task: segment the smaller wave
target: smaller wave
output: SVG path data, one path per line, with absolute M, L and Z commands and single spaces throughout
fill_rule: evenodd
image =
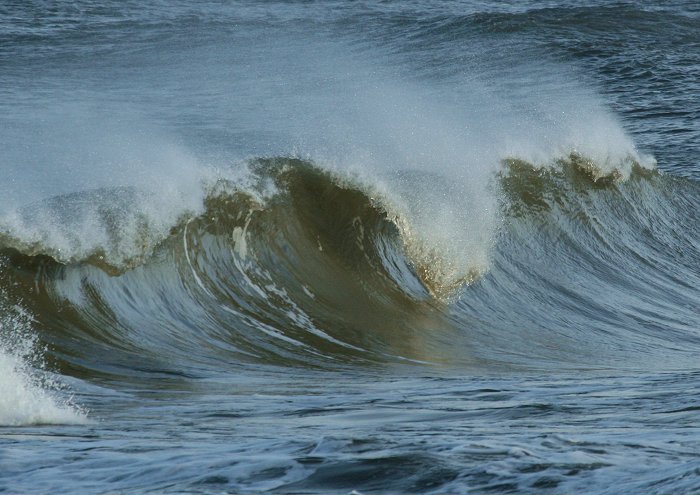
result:
M 572 152 L 568 155 L 556 159 L 547 166 L 539 166 L 518 158 L 507 158 L 503 160 L 499 179 L 504 198 L 505 209 L 508 217 L 517 217 L 537 211 L 548 211 L 557 205 L 580 201 L 592 191 L 617 188 L 628 182 L 652 178 L 660 175 L 653 162 L 629 155 L 620 160 L 616 164 L 597 162 L 576 152 Z

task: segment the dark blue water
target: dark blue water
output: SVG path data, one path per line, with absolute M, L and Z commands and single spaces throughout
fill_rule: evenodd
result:
M 0 7 L 0 391 L 0 490 L 9 493 L 362 493 L 695 493 L 700 491 L 699 373 L 700 369 L 700 10 L 696 2 L 625 3 L 621 2 L 383 2 L 33 2 L 4 2 Z

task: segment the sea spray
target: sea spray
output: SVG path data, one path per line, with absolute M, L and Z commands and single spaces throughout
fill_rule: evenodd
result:
M 73 403 L 70 397 L 66 397 L 65 386 L 44 369 L 42 350 L 32 329 L 32 317 L 19 305 L 9 305 L 5 299 L 4 294 L 0 294 L 1 299 L 0 306 L 0 426 L 18 426 L 42 424 L 82 424 L 87 422 L 87 412 Z
M 141 265 L 179 224 L 202 214 L 209 185 L 219 179 L 237 181 L 243 164 L 261 157 L 301 158 L 340 177 L 359 177 L 365 190 L 381 191 L 379 201 L 403 233 L 406 251 L 424 282 L 435 293 L 452 292 L 487 273 L 500 224 L 502 195 L 496 178 L 503 159 L 514 158 L 545 167 L 574 152 L 590 158 L 606 175 L 613 169 L 625 170 L 625 161 L 644 163 L 631 140 L 599 97 L 556 64 L 548 62 L 511 67 L 507 77 L 483 70 L 476 60 L 461 69 L 450 87 L 408 78 L 395 68 L 383 66 L 367 52 L 350 49 L 343 40 L 313 40 L 313 58 L 297 50 L 302 40 L 287 36 L 266 39 L 266 48 L 275 64 L 257 63 L 249 67 L 254 73 L 219 80 L 219 73 L 202 82 L 202 93 L 226 95 L 219 103 L 231 118 L 227 125 L 208 123 L 223 133 L 229 126 L 240 131 L 226 142 L 225 160 L 210 160 L 211 152 L 184 145 L 193 137 L 180 135 L 164 121 L 131 104 L 117 106 L 93 94 L 78 103 L 60 100 L 46 107 L 28 105 L 27 113 L 15 117 L 19 124 L 2 130 L 8 149 L 0 164 L 11 179 L 4 188 L 0 230 L 4 244 L 32 254 L 46 253 L 65 264 L 87 259 L 117 271 Z M 538 82 L 536 88 L 512 87 L 517 78 Z M 244 49 L 239 55 L 243 61 L 255 57 L 255 49 Z M 246 102 L 253 101 L 263 120 L 251 115 Z M 27 150 L 26 135 L 39 136 Z M 303 86 L 304 98 L 293 93 Z M 269 145 L 258 142 L 268 136 Z
M 28 253 L 49 255 L 60 262 L 69 263 L 91 258 L 95 263 L 118 270 L 126 269 L 142 263 L 182 220 L 201 213 L 207 185 L 214 171 L 201 165 L 193 155 L 137 111 L 127 106 L 118 107 L 108 104 L 72 104 L 59 102 L 23 116 L 17 128 L 3 129 L 0 133 L 7 141 L 6 151 L 0 159 L 0 165 L 9 179 L 0 185 L 0 244 Z M 27 150 L 26 135 L 35 136 L 31 146 Z

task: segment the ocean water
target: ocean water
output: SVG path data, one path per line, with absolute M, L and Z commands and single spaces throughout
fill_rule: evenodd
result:
M 11 494 L 102 493 L 243 494 L 699 493 L 700 487 L 700 6 L 694 1 L 634 2 L 358 2 L 10 1 L 0 3 L 0 492 Z

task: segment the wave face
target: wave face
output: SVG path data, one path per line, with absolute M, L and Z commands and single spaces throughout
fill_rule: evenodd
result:
M 202 214 L 181 218 L 157 244 L 138 237 L 145 254 L 126 263 L 118 253 L 112 259 L 102 249 L 78 258 L 57 259 L 50 249 L 6 237 L 6 286 L 20 296 L 41 327 L 41 333 L 61 360 L 92 373 L 116 369 L 133 359 L 150 361 L 153 369 L 195 370 L 253 362 L 320 367 L 363 362 L 384 363 L 410 361 L 482 368 L 558 366 L 565 368 L 610 366 L 635 368 L 644 354 L 661 368 L 690 365 L 697 350 L 695 302 L 699 278 L 697 248 L 699 190 L 695 182 L 666 176 L 629 158 L 608 171 L 582 156 L 573 154 L 539 167 L 519 159 L 505 159 L 496 179 L 501 198 L 499 230 L 453 250 L 432 248 L 430 234 L 417 233 L 410 210 L 391 197 L 389 186 L 370 185 L 365 179 L 342 176 L 304 160 L 288 158 L 251 160 L 246 181 L 219 180 L 207 186 Z M 121 226 L 111 215 L 129 210 L 110 206 L 134 202 L 133 190 L 100 191 L 104 218 Z M 401 174 L 402 187 L 450 191 L 438 176 L 418 172 Z M 50 207 L 92 201 L 96 193 L 56 198 L 46 204 Z M 130 222 L 122 234 L 146 236 L 147 232 Z
M 36 284 L 38 297 L 24 302 L 50 330 L 59 327 L 51 344 L 63 350 L 66 342 L 91 340 L 114 349 L 122 349 L 162 361 L 171 349 L 178 362 L 195 367 L 212 360 L 212 366 L 220 366 L 218 359 L 312 365 L 361 360 L 414 359 L 424 351 L 405 341 L 410 335 L 437 334 L 450 327 L 441 297 L 447 297 L 461 285 L 477 279 L 477 267 L 453 274 L 461 260 L 441 259 L 436 251 L 422 252 L 424 240 L 418 239 L 399 210 L 378 192 L 341 178 L 299 159 L 254 160 L 244 188 L 223 179 L 208 187 L 203 214 L 181 220 L 149 256 L 143 256 L 137 265 L 126 264 L 120 255 L 110 259 L 102 249 L 77 260 L 72 256 L 62 260 L 37 254 L 42 248 L 34 244 L 27 253 L 21 241 L 8 238 L 9 273 L 19 278 L 23 293 Z M 115 190 L 102 194 L 111 198 L 107 205 L 131 200 L 127 190 Z M 63 198 L 48 203 L 64 205 L 73 198 Z M 139 234 L 140 229 L 119 231 Z

